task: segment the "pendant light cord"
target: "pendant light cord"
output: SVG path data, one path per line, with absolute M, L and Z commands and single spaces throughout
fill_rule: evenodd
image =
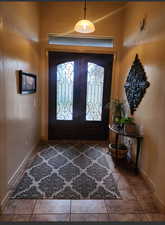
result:
M 86 4 L 87 0 L 85 0 L 84 5 L 84 19 L 86 19 L 86 8 L 87 10 Z

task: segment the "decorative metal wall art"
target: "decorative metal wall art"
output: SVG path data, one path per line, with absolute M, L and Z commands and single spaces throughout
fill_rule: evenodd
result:
M 126 94 L 130 109 L 131 113 L 132 116 L 134 112 L 140 103 L 145 93 L 146 89 L 147 88 L 148 88 L 150 84 L 147 80 L 146 74 L 144 70 L 143 66 L 140 61 L 137 54 L 136 55 L 135 59 L 132 65 L 126 81 L 125 86 L 124 84 Z

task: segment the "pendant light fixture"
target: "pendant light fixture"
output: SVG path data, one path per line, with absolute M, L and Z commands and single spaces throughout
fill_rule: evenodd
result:
M 86 9 L 87 11 L 86 4 L 86 0 L 84 2 L 84 19 L 81 20 L 77 22 L 74 28 L 75 31 L 81 33 L 91 33 L 95 31 L 95 27 L 93 23 L 90 21 L 86 19 Z

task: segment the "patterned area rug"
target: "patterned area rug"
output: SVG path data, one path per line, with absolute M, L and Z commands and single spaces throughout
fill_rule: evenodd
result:
M 102 147 L 98 145 L 87 145 L 83 144 L 83 145 L 76 147 L 76 145 L 50 145 L 44 148 L 39 152 L 35 156 L 30 166 L 26 170 L 21 180 L 12 194 L 10 198 L 19 199 L 117 199 L 121 197 L 111 171 L 108 160 L 109 155 L 104 152 Z

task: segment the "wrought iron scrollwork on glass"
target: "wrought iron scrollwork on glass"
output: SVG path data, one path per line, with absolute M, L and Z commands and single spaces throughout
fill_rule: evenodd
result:
M 130 109 L 131 115 L 133 115 L 145 94 L 146 88 L 148 88 L 150 84 L 147 80 L 146 74 L 137 54 L 136 55 L 135 59 L 132 65 L 126 81 L 125 85 L 124 85 L 127 98 Z
M 87 87 L 86 106 L 86 120 L 89 121 L 101 121 L 102 119 L 102 108 L 103 94 L 104 76 L 104 67 L 98 65 L 90 62 L 88 62 L 87 79 Z
M 56 119 L 59 120 L 72 120 L 73 118 L 73 91 L 74 73 L 74 62 L 72 61 L 73 62 L 68 62 L 61 64 L 60 63 L 57 67 L 57 106 Z

